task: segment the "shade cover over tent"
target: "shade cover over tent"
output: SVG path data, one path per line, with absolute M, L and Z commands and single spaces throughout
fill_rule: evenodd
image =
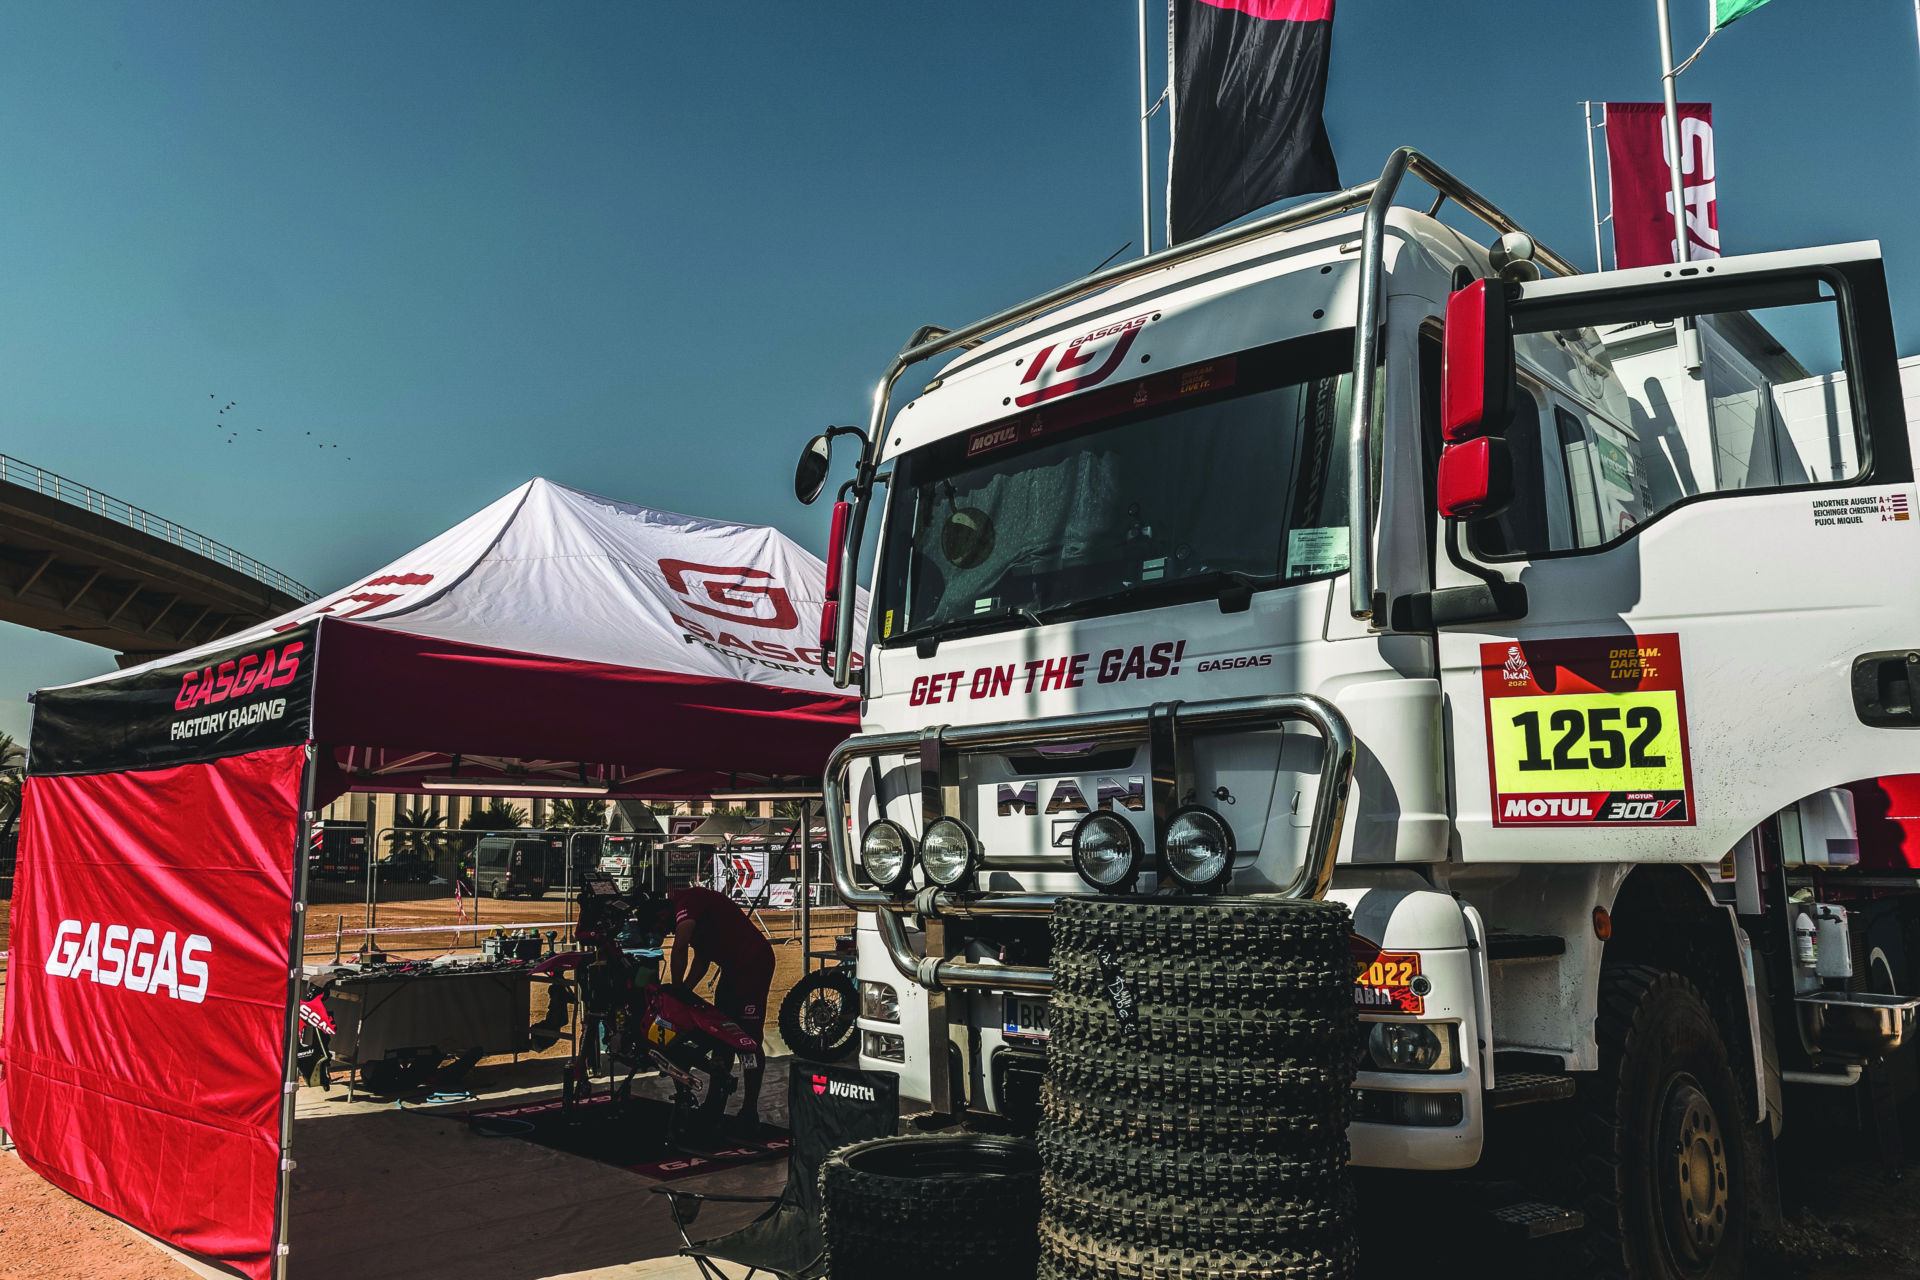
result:
M 298 989 L 306 814 L 341 792 L 437 789 L 649 798 L 804 785 L 857 723 L 857 702 L 831 686 L 816 646 L 826 578 L 823 564 L 777 531 L 649 510 L 536 479 L 354 585 L 240 635 L 92 681 L 37 693 L 12 912 L 0 1113 L 26 1162 L 55 1184 L 163 1239 L 263 1278 L 274 1270 L 292 1095 L 285 1093 Z

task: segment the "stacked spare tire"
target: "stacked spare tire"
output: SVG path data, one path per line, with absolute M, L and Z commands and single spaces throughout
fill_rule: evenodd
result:
M 1346 1131 L 1359 1046 L 1348 911 L 1340 903 L 1270 899 L 1066 898 L 1054 911 L 1052 953 L 1056 982 L 1049 1015 L 1048 1077 L 1038 1141 L 1043 1171 L 1040 1276 L 1047 1280 L 1198 1280 L 1202 1277 L 1318 1280 L 1355 1274 L 1356 1242 Z

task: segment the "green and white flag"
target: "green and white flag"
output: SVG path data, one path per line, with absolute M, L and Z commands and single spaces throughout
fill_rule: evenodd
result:
M 1768 0 L 1711 0 L 1712 10 L 1713 30 L 1717 31 L 1752 12 L 1768 2 Z

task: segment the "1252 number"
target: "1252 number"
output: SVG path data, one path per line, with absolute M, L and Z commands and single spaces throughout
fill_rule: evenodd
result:
M 1622 723 L 1622 708 L 1596 707 L 1583 712 L 1572 707 L 1553 712 L 1549 719 L 1549 730 L 1560 735 L 1554 744 L 1550 759 L 1544 753 L 1539 711 L 1528 711 L 1512 717 L 1512 723 L 1523 732 L 1526 750 L 1517 767 L 1523 771 L 1662 768 L 1667 764 L 1666 755 L 1648 750 L 1662 730 L 1662 718 L 1658 707 L 1635 706 L 1624 709 L 1624 730 L 1616 725 Z M 1584 738 L 1592 743 L 1583 756 L 1574 754 Z M 1625 733 L 1637 730 L 1630 743 Z

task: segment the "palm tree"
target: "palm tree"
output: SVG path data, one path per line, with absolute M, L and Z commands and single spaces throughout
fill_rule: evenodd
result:
M 414 854 L 424 860 L 432 861 L 445 842 L 445 836 L 434 828 L 439 828 L 445 818 L 420 804 L 395 813 L 394 829 L 387 832 L 385 838 L 392 846 L 393 855 L 405 852 Z
M 16 824 L 22 800 L 26 752 L 10 735 L 0 733 L 0 837 L 9 834 Z
M 526 827 L 528 819 L 528 811 L 503 799 L 495 798 L 485 807 L 474 811 L 461 823 L 461 829 L 471 831 L 512 830 Z
M 555 800 L 549 810 L 549 825 L 556 828 L 565 827 L 594 830 L 603 829 L 606 825 L 605 802 L 598 799 Z

